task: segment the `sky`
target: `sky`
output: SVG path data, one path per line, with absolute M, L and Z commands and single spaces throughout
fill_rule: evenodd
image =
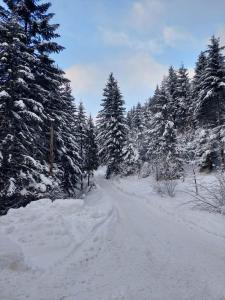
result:
M 58 65 L 65 70 L 66 76 L 70 79 L 76 101 L 83 101 L 88 111 L 95 115 L 99 109 L 102 93 L 110 72 L 114 73 L 115 78 L 117 79 L 127 107 L 135 105 L 138 101 L 143 102 L 153 94 L 156 84 L 161 82 L 163 76 L 167 74 L 168 66 L 173 65 L 176 69 L 183 63 L 190 71 L 192 76 L 197 57 L 201 51 L 206 49 L 210 36 L 214 34 L 221 37 L 221 43 L 225 46 L 225 0 L 88 0 L 52 0 L 51 12 L 55 13 L 54 22 L 60 24 L 59 32 L 61 36 L 58 41 L 66 48 L 63 52 L 54 57 Z

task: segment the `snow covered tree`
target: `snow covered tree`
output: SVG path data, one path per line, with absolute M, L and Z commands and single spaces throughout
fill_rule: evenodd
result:
M 137 132 L 141 132 L 143 129 L 143 110 L 142 106 L 140 102 L 138 102 L 137 106 L 135 108 L 133 120 L 134 124 L 134 126 Z
M 118 86 L 117 82 L 114 78 L 112 72 L 110 75 L 103 94 L 104 97 L 101 104 L 102 108 L 97 117 L 98 135 L 99 154 L 100 156 L 101 162 L 107 166 L 107 172 L 106 177 L 109 178 L 114 174 L 119 174 L 121 171 L 121 163 L 123 159 L 123 150 L 126 139 L 126 135 L 127 129 L 125 122 L 125 118 L 124 113 L 125 113 L 124 102 Z
M 164 82 L 161 87 L 157 89 L 157 98 L 160 104 L 164 103 L 162 107 L 155 102 L 153 107 L 154 113 L 149 124 L 149 126 L 145 133 L 147 140 L 148 150 L 146 154 L 146 159 L 151 163 L 156 175 L 156 180 L 167 179 L 172 179 L 179 178 L 182 174 L 182 164 L 176 138 L 176 132 L 174 127 L 174 123 L 170 119 L 170 114 L 168 110 L 170 107 L 168 103 L 169 101 L 167 94 L 166 87 Z
M 225 95 L 225 69 L 224 56 L 222 53 L 222 51 L 225 47 L 220 47 L 219 40 L 213 36 L 211 39 L 211 43 L 208 45 L 207 56 L 207 63 L 202 75 L 198 100 L 196 104 L 195 111 L 195 115 L 201 125 L 217 126 L 222 124 L 224 121 L 224 116 L 225 103 L 224 99 Z
M 86 139 L 87 129 L 87 125 L 86 123 L 87 121 L 84 109 L 83 103 L 81 101 L 78 107 L 77 121 L 77 125 L 76 132 L 78 144 L 79 154 L 81 161 L 81 175 L 80 179 L 81 185 L 81 190 L 83 190 L 83 181 L 85 169 L 86 151 L 85 145 Z
M 184 131 L 187 127 L 188 125 L 190 128 L 190 117 L 189 112 L 191 92 L 190 87 L 190 83 L 187 70 L 183 64 L 179 69 L 177 73 L 177 96 L 176 94 L 178 104 L 176 118 L 177 126 L 180 131 Z
M 127 125 L 130 130 L 133 130 L 134 126 L 134 121 L 133 123 L 134 115 L 134 110 L 133 108 L 131 109 L 127 112 L 126 121 Z
M 153 113 L 158 112 L 165 103 L 161 103 L 160 100 L 160 89 L 158 85 L 157 85 L 150 103 L 149 104 L 150 108 L 152 112 Z
M 63 121 L 61 125 L 61 135 L 63 138 L 61 141 L 61 153 L 60 157 L 61 179 L 63 190 L 67 195 L 72 196 L 76 195 L 79 188 L 80 179 L 82 162 L 81 158 L 79 154 L 79 147 L 77 131 L 77 109 L 75 105 L 75 102 L 69 83 L 67 83 L 61 87 L 61 99 L 64 104 L 64 107 L 61 113 L 62 113 Z
M 128 136 L 123 150 L 123 155 L 122 170 L 122 174 L 126 176 L 134 174 L 138 172 L 140 168 L 140 160 L 138 151 L 135 147 L 134 143 L 133 142 L 131 138 L 130 140 Z
M 85 160 L 85 166 L 84 168 L 87 173 L 88 179 L 88 187 L 90 183 L 90 176 L 93 176 L 93 171 L 97 169 L 99 165 L 98 154 L 98 148 L 96 138 L 95 128 L 92 117 L 90 116 L 87 122 L 87 126 L 85 144 L 86 157 Z
M 207 63 L 207 58 L 205 53 L 203 52 L 201 52 L 196 63 L 195 69 L 195 73 L 192 82 L 191 95 L 192 101 L 189 108 L 190 114 L 192 117 L 191 119 L 192 123 L 192 128 L 195 124 L 196 126 L 196 119 L 193 118 L 193 116 L 195 110 L 195 106 L 197 105 L 200 94 L 201 89 L 202 77 L 205 71 Z
M 20 206 L 45 195 L 49 196 L 60 188 L 63 195 L 74 195 L 78 182 L 78 175 L 80 167 L 79 157 L 76 151 L 76 139 L 71 133 L 71 126 L 73 118 L 73 100 L 63 87 L 69 82 L 64 77 L 64 72 L 56 66 L 54 60 L 49 56 L 53 53 L 57 53 L 64 48 L 52 40 L 59 36 L 56 32 L 58 24 L 50 24 L 53 14 L 47 12 L 51 4 L 47 3 L 38 5 L 36 0 L 5 0 L 8 9 L 0 7 L 0 34 L 1 40 L 0 63 L 1 75 L 0 73 L 1 111 L 2 118 L 1 127 L 1 171 L 1 195 L 2 199 L 1 206 L 6 208 Z
M 168 113 L 170 117 L 170 119 L 174 124 L 176 128 L 177 126 L 177 114 L 179 106 L 177 96 L 177 74 L 173 67 L 172 66 L 169 69 L 169 71 L 168 75 L 165 80 L 166 91 L 168 100 L 169 100 L 167 106 Z
M 180 158 L 180 153 L 176 137 L 176 131 L 175 131 L 173 122 L 169 121 L 167 121 L 165 125 L 163 134 L 161 142 L 161 151 L 162 155 L 160 159 L 159 167 L 157 169 L 157 173 L 158 179 L 163 179 L 167 180 L 176 179 L 181 177 L 183 173 L 183 165 L 181 157 Z
M 39 194 L 47 192 L 47 188 L 42 182 L 46 172 L 46 164 L 43 158 L 40 147 L 43 143 L 43 137 L 42 130 L 44 121 L 46 117 L 43 105 L 36 99 L 35 94 L 37 85 L 34 77 L 32 73 L 32 68 L 37 62 L 36 58 L 32 55 L 32 50 L 26 46 L 24 33 L 18 22 L 18 18 L 13 14 L 7 13 L 7 17 L 1 15 L 0 28 L 0 35 L 1 39 L 0 48 L 0 103 L 1 107 L 0 112 L 1 117 L 0 132 L 0 149 L 1 153 L 0 158 L 0 196 L 1 210 L 11 207 L 17 207 L 23 205 L 40 196 Z
M 224 133 L 225 111 L 225 63 L 224 56 L 222 51 L 225 47 L 220 47 L 219 40 L 213 36 L 211 39 L 211 43 L 208 45 L 207 56 L 207 62 L 205 67 L 201 75 L 201 80 L 199 84 L 198 96 L 197 100 L 195 104 L 194 117 L 199 127 L 206 128 L 213 130 L 214 143 L 212 140 L 210 144 L 213 145 L 213 151 L 212 148 L 205 151 L 210 154 L 212 158 L 208 160 L 209 154 L 203 156 L 207 157 L 207 161 L 214 161 L 214 165 L 216 163 L 214 157 L 220 158 L 221 163 L 224 169 Z M 211 169 L 211 162 L 208 168 Z

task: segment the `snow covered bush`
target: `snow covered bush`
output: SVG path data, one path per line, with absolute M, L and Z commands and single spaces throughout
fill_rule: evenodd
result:
M 162 196 L 166 195 L 170 197 L 174 197 L 175 196 L 175 192 L 177 184 L 177 181 L 175 180 L 163 180 L 161 181 L 156 181 L 154 187 L 155 191 Z

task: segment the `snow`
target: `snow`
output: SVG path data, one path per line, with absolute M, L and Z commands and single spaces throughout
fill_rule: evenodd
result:
M 24 269 L 24 258 L 21 250 L 18 244 L 15 243 L 11 241 L 8 237 L 4 235 L 0 235 L 0 246 L 1 244 L 0 251 L 0 270 L 8 269 L 13 270 L 19 270 Z
M 24 100 L 17 100 L 19 101 L 15 101 L 15 106 L 20 107 L 18 108 L 24 109 L 26 106 L 23 101 Z
M 16 189 L 15 179 L 14 178 L 10 178 L 9 181 L 9 185 L 7 193 L 8 195 L 12 195 Z M 10 160 L 9 161 L 10 163 Z
M 1 91 L 0 94 L 0 98 L 6 97 L 10 97 L 10 95 L 5 91 Z
M 61 299 L 72 300 L 156 300 L 202 300 L 223 300 L 225 293 L 225 267 L 224 263 L 225 255 L 225 219 L 223 215 L 209 213 L 205 211 L 193 210 L 190 205 L 182 205 L 191 199 L 185 191 L 191 184 L 191 179 L 186 179 L 184 183 L 179 182 L 175 198 L 158 195 L 151 177 L 141 179 L 135 176 L 122 179 L 116 178 L 108 181 L 104 179 L 104 170 L 100 169 L 96 174 L 96 189 L 91 191 L 85 200 L 68 199 L 52 202 L 48 199 L 43 199 L 32 203 L 25 208 L 10 210 L 7 216 L 0 217 L 0 283 L 1 299 L 14 300 L 30 299 L 35 300 L 57 300 Z M 209 180 L 207 176 L 203 179 Z

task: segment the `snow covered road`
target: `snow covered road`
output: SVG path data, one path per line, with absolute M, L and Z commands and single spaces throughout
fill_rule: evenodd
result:
M 100 174 L 97 178 L 97 189 L 88 196 L 86 210 L 95 212 L 94 214 L 90 214 L 91 218 L 98 219 L 85 233 L 85 237 L 79 247 L 72 247 L 68 253 L 48 268 L 37 269 L 33 268 L 6 269 L 0 270 L 0 300 L 21 300 L 25 299 L 40 300 L 157 300 L 225 300 L 225 221 L 223 216 L 209 214 L 202 212 L 194 212 L 189 209 L 175 209 L 177 199 L 162 199 L 153 192 L 147 181 L 139 181 L 135 178 L 120 180 L 106 181 Z

